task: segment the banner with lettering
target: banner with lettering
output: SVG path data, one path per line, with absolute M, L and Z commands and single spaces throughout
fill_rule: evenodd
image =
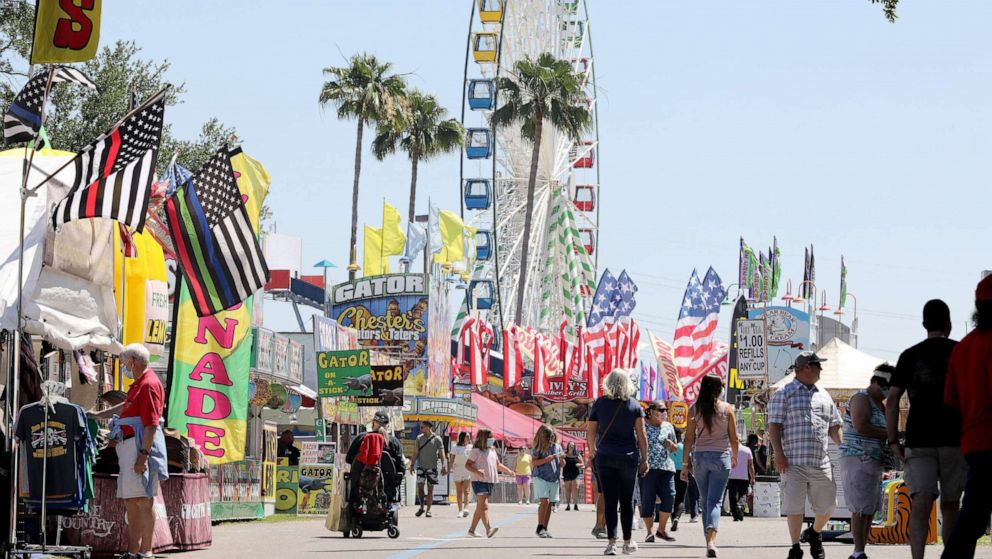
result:
M 424 394 L 428 392 L 428 338 L 429 304 L 428 288 L 423 274 L 388 274 L 367 277 L 335 285 L 332 291 L 332 309 L 331 316 L 340 326 L 356 329 L 359 347 L 374 349 L 386 362 L 380 364 L 398 363 L 402 368 L 404 387 L 410 394 Z
M 170 388 L 167 424 L 198 443 L 210 464 L 215 465 L 243 460 L 245 456 L 249 389 L 249 373 L 253 340 L 252 319 L 253 296 L 234 308 L 210 316 L 198 317 L 186 283 L 177 275 L 181 288 L 175 305 L 174 344 L 170 365 Z M 259 164 L 238 149 L 232 152 L 232 162 L 237 178 L 237 183 L 248 208 L 255 208 L 255 213 L 248 213 L 253 227 L 258 230 L 257 208 L 261 207 L 269 185 L 269 176 Z
M 674 360 L 674 354 L 672 346 L 665 342 L 649 331 L 649 336 L 651 343 L 659 368 L 659 373 L 664 384 L 665 392 L 668 396 L 669 400 L 678 401 L 682 400 L 684 396 L 683 389 Z
M 35 29 L 31 55 L 31 64 L 55 64 L 80 62 L 95 58 L 99 42 L 100 20 L 102 8 L 102 0 L 38 0 L 36 7 Z
M 691 406 L 693 405 L 698 397 L 702 378 L 709 374 L 717 375 L 726 383 L 728 376 L 728 345 L 720 341 L 714 341 L 713 357 L 709 364 L 694 377 L 690 379 L 684 379 L 684 401 Z

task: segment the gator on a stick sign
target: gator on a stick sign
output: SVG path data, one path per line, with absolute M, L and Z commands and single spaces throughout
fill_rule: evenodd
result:
M 319 397 L 369 397 L 373 395 L 373 381 L 371 373 L 370 356 L 368 349 L 349 350 L 317 352 L 316 356 L 317 370 L 317 391 Z

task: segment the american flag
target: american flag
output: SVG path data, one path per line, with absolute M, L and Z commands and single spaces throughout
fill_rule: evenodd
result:
M 211 315 L 239 304 L 265 284 L 269 277 L 268 269 L 236 183 L 227 147 L 217 151 L 198 173 L 166 201 L 166 212 L 171 233 L 183 274 L 189 284 L 195 309 L 200 316 Z
M 713 334 L 716 329 L 719 315 L 720 305 L 726 294 L 719 277 L 712 267 L 707 271 L 704 279 L 700 282 L 697 272 L 693 270 L 685 293 L 676 328 L 674 340 L 674 361 L 681 378 L 693 378 L 695 374 L 710 362 L 714 341 Z
M 621 318 L 630 315 L 636 305 L 635 296 L 638 288 L 624 269 L 618 277 L 614 277 L 607 268 L 602 276 L 594 296 L 587 323 L 589 327 L 595 326 L 605 320 Z
M 163 126 L 166 90 L 163 89 L 139 110 L 129 116 L 109 132 L 81 150 L 74 160 L 75 178 L 69 193 L 55 208 L 52 217 L 53 227 L 75 220 L 99 217 L 114 219 L 139 232 L 143 231 Z
M 45 101 L 45 89 L 48 81 L 49 71 L 44 71 L 37 74 L 29 80 L 15 98 L 4 117 L 4 138 L 7 143 L 27 142 L 33 140 L 38 133 L 42 125 L 41 111 Z M 73 68 L 61 66 L 56 66 L 51 69 L 54 73 L 52 77 L 52 83 L 63 82 L 75 83 L 96 91 L 98 87 L 82 72 Z

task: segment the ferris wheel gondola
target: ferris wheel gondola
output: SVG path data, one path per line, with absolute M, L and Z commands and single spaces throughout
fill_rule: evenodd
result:
M 519 291 L 523 290 L 523 325 L 555 332 L 564 317 L 573 325 L 580 322 L 587 309 L 597 268 L 600 200 L 599 140 L 595 62 L 586 0 L 473 0 L 467 37 L 461 119 L 467 131 L 467 143 L 461 159 L 459 184 L 462 219 L 476 231 L 476 258 L 467 271 L 471 277 L 465 303 L 454 328 L 469 314 L 480 316 L 500 330 L 515 317 Z M 534 59 L 546 52 L 571 62 L 585 89 L 593 125 L 581 142 L 575 142 L 548 125 L 541 144 L 528 262 L 527 285 L 519 285 L 528 181 L 533 144 L 522 137 L 519 125 L 493 129 L 489 119 L 502 102 L 495 85 L 498 77 L 509 75 L 516 62 L 526 57 Z

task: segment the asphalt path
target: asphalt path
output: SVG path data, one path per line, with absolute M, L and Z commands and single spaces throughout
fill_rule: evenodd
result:
M 361 539 L 343 538 L 341 534 L 327 531 L 321 518 L 286 521 L 231 523 L 215 526 L 212 549 L 181 554 L 182 559 L 205 559 L 239 557 L 263 558 L 274 557 L 284 558 L 411 559 L 415 558 L 466 559 L 516 559 L 526 557 L 602 557 L 606 542 L 592 537 L 590 533 L 594 520 L 592 509 L 588 505 L 578 512 L 561 510 L 552 515 L 550 524 L 551 540 L 535 537 L 536 505 L 490 505 L 492 523 L 500 529 L 493 538 L 470 538 L 466 534 L 470 518 L 457 518 L 454 506 L 435 506 L 432 518 L 414 517 L 415 508 L 406 506 L 401 512 L 399 539 L 391 539 L 383 532 L 366 532 Z M 789 553 L 785 519 L 746 518 L 744 522 L 732 522 L 731 517 L 723 517 L 720 524 L 719 557 L 729 559 L 785 559 Z M 673 534 L 678 540 L 673 543 L 643 543 L 645 530 L 634 531 L 639 548 L 634 557 L 656 557 L 677 559 L 706 557 L 701 524 L 683 521 Z M 909 546 L 870 546 L 867 551 L 870 559 L 909 559 Z M 850 543 L 829 542 L 825 544 L 828 559 L 848 559 L 852 549 Z M 979 547 L 977 558 L 992 559 L 992 547 Z M 941 546 L 929 546 L 927 558 L 939 558 Z M 810 557 L 807 547 L 805 557 Z

